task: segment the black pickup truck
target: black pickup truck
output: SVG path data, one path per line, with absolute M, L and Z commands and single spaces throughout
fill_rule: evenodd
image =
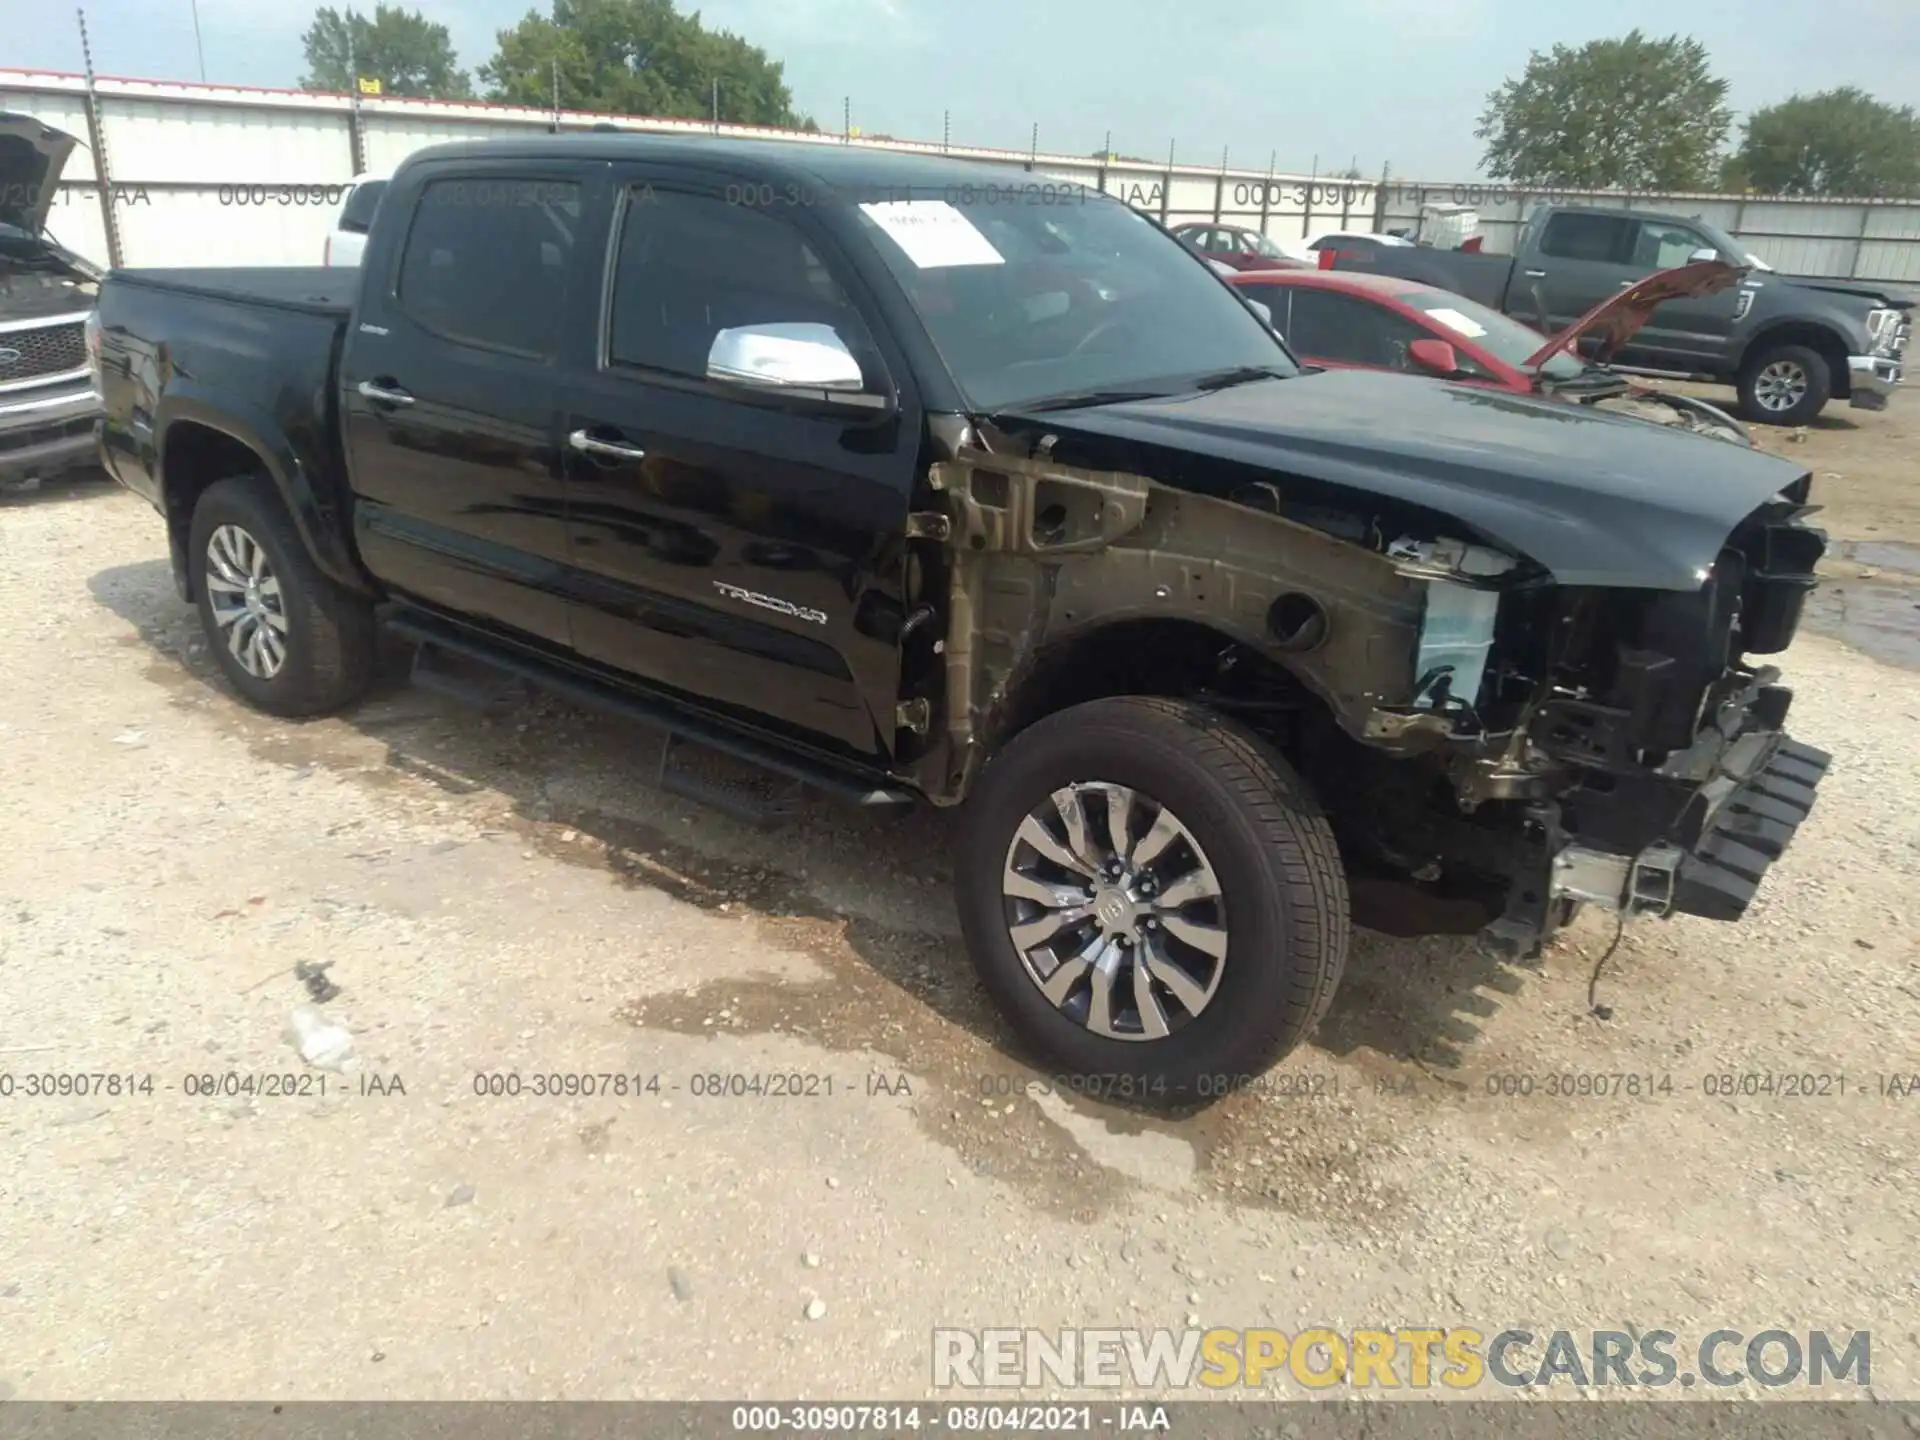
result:
M 1615 368 L 1704 379 L 1734 385 L 1746 418 L 1772 424 L 1805 425 L 1836 397 L 1856 408 L 1882 410 L 1901 381 L 1912 299 L 1871 282 L 1780 275 L 1738 241 L 1705 220 L 1638 211 L 1541 203 L 1528 213 L 1511 256 L 1417 247 L 1345 247 L 1334 250 L 1326 268 L 1370 271 L 1440 286 L 1479 301 L 1552 334 L 1594 306 L 1654 272 L 1703 259 L 1727 262 L 1746 272 L 1737 286 L 1715 293 L 1667 301 L 1615 357 Z
M 113 271 L 100 301 L 104 463 L 164 516 L 176 578 L 237 692 L 271 713 L 308 716 L 351 705 L 373 672 L 376 615 L 414 642 L 423 679 L 479 663 L 868 806 L 965 803 L 956 838 L 959 917 L 979 974 L 1020 1033 L 1050 1064 L 1152 1097 L 1224 1093 L 1299 1043 L 1328 1007 L 1356 920 L 1403 933 L 1480 932 L 1529 953 L 1585 902 L 1619 915 L 1739 916 L 1809 808 L 1828 757 L 1783 733 L 1791 694 L 1764 658 L 1791 642 L 1825 537 L 1805 524 L 1812 476 L 1787 461 L 1642 421 L 1417 377 L 1304 369 L 1238 294 L 1156 224 L 1117 201 L 940 160 L 805 144 L 578 134 L 422 150 L 394 174 L 358 270 Z

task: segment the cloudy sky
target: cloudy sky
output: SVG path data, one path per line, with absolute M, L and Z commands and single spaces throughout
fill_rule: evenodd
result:
M 1388 162 L 1398 176 L 1448 180 L 1478 175 L 1479 144 L 1471 133 L 1487 92 L 1524 67 L 1529 51 L 1642 29 L 1657 36 L 1678 30 L 1703 40 L 1741 113 L 1795 93 L 1853 83 L 1892 103 L 1920 105 L 1920 5 L 1913 0 L 1830 0 L 1815 6 L 1780 0 L 1602 0 L 1270 0 L 1250 6 L 1205 6 L 1173 0 L 706 0 L 699 8 L 708 24 L 737 31 L 784 61 L 798 108 L 836 129 L 848 96 L 855 126 L 908 138 L 938 139 L 949 110 L 954 141 L 1025 149 L 1035 122 L 1042 150 L 1083 154 L 1099 148 L 1109 129 L 1120 152 L 1164 157 L 1172 140 L 1179 160 L 1217 164 L 1225 146 L 1234 165 L 1262 169 L 1276 150 L 1281 171 L 1358 164 L 1370 176 Z M 208 79 L 218 82 L 291 87 L 304 70 L 300 39 L 314 8 L 303 0 L 198 0 Z M 197 79 L 192 0 L 84 0 L 98 72 L 152 78 Z M 81 59 L 72 5 L 45 0 L 0 0 L 0 65 L 78 71 Z M 463 67 L 491 57 L 496 32 L 525 14 L 529 0 L 427 0 L 416 7 L 450 29 Z

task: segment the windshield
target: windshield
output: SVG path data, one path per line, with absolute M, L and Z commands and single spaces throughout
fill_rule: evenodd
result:
M 1276 243 L 1266 236 L 1249 231 L 1246 238 L 1255 252 L 1265 258 L 1283 259 L 1288 258 L 1285 253 Z
M 1065 396 L 1103 392 L 1178 393 L 1199 378 L 1243 367 L 1263 367 L 1288 376 L 1299 371 L 1281 341 L 1200 258 L 1140 214 L 1117 200 L 1063 182 L 1054 203 L 1010 203 L 1006 193 L 963 187 L 902 191 L 897 199 L 859 205 L 856 213 L 913 305 L 971 409 L 988 412 Z
M 1516 320 L 1462 296 L 1435 291 L 1401 292 L 1395 298 L 1418 310 L 1447 329 L 1460 334 L 1505 363 L 1520 368 L 1548 339 Z M 1538 372 L 1548 378 L 1562 380 L 1576 378 L 1590 368 L 1587 363 L 1563 351 L 1549 358 Z

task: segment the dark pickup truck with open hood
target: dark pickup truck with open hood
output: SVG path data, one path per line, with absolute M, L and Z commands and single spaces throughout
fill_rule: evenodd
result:
M 822 145 L 578 134 L 422 150 L 394 174 L 357 271 L 115 271 L 100 300 L 105 463 L 163 516 L 176 574 L 235 690 L 268 712 L 305 716 L 351 705 L 373 674 L 376 615 L 417 643 L 416 675 L 440 686 L 477 664 L 665 728 L 668 783 L 715 794 L 681 757 L 707 746 L 867 806 L 966 803 L 955 835 L 959 918 L 980 976 L 1020 1033 L 1050 1064 L 1146 1098 L 1222 1094 L 1309 1034 L 1339 982 L 1352 920 L 1406 933 L 1482 931 L 1530 953 L 1584 902 L 1613 914 L 1738 918 L 1808 811 L 1828 757 L 1785 734 L 1790 693 L 1766 659 L 1789 647 L 1825 540 L 1806 520 L 1812 476 L 1785 460 L 1629 417 L 1418 377 L 1304 369 L 1238 294 L 1151 220 L 1098 193 L 1009 189 L 999 170 Z
M 29 488 L 64 471 L 94 465 L 99 402 L 87 364 L 85 330 L 101 275 L 89 262 L 55 242 L 45 231 L 61 171 L 76 143 L 72 137 L 29 116 L 0 111 L 0 490 Z
M 1859 409 L 1884 409 L 1902 380 L 1905 349 L 1911 326 L 1911 298 L 1874 282 L 1780 275 L 1733 237 L 1701 219 L 1599 207 L 1539 204 L 1529 213 L 1510 256 L 1414 247 L 1354 247 L 1327 252 L 1325 267 L 1391 275 L 1448 288 L 1551 333 L 1569 325 L 1583 312 L 1660 271 L 1690 263 L 1719 262 L 1740 270 L 1738 284 L 1670 298 L 1618 349 L 1617 367 L 1713 380 L 1736 387 L 1745 418 L 1772 424 L 1805 425 L 1836 397 Z

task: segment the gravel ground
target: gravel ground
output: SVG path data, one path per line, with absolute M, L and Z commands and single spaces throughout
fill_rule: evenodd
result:
M 1920 1073 L 1920 975 L 1915 946 L 1920 689 L 1914 674 L 1812 634 L 1788 656 L 1797 735 L 1836 754 L 1819 806 L 1741 926 L 1685 919 L 1629 930 L 1599 984 L 1611 1021 L 1588 1013 L 1587 980 L 1613 929 L 1586 919 L 1529 968 L 1498 964 L 1469 943 L 1358 936 L 1343 990 L 1317 1038 L 1263 1089 L 1172 1119 L 1040 1092 L 970 977 L 949 898 L 949 824 L 935 813 L 886 822 L 826 809 L 766 836 L 654 789 L 655 737 L 543 701 L 488 720 L 389 680 L 352 716 L 294 726 L 248 712 L 224 691 L 169 580 L 158 518 L 129 494 L 82 485 L 0 508 L 0 1074 L 15 1077 L 0 1122 L 0 1398 L 660 1398 L 926 1395 L 932 1324 L 1557 1328 L 1873 1330 L 1873 1392 L 1920 1399 L 1920 1262 L 1914 1247 L 1920 1100 L 1884 1096 L 1879 1077 Z M 302 961 L 332 961 L 328 1017 L 353 1032 L 364 1069 L 318 1096 L 194 1095 L 194 1076 L 326 1073 L 303 1065 L 286 1037 Z M 1642 1099 L 1496 1096 L 1500 1076 L 1617 1071 L 1671 1078 L 1672 1092 Z M 641 1076 L 625 1099 L 477 1095 L 476 1074 Z M 26 1097 L 27 1075 L 83 1071 L 152 1076 L 152 1094 Z M 1709 1096 L 1709 1075 L 1844 1075 L 1845 1094 Z M 796 1098 L 704 1093 L 710 1075 L 812 1076 Z

